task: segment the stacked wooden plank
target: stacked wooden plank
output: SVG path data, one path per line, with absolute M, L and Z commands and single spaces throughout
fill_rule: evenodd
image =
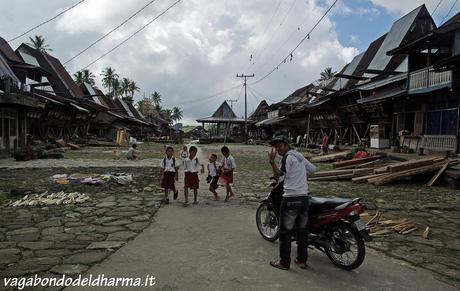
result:
M 338 160 L 342 160 L 348 157 L 349 156 L 351 156 L 351 151 L 345 151 L 341 152 L 327 155 L 323 155 L 317 156 L 312 158 L 312 162 L 329 162 Z
M 358 177 L 364 176 L 373 173 L 374 168 L 364 168 L 360 169 L 347 169 L 327 171 L 317 172 L 314 173 L 309 175 L 308 178 L 309 181 L 320 181 L 343 180 L 349 180 L 353 178 Z
M 364 158 L 360 158 L 349 160 L 335 162 L 332 164 L 334 169 L 339 169 L 358 167 L 363 165 L 364 164 L 369 165 L 369 163 L 373 162 L 382 158 L 382 156 L 380 155 L 374 155 L 376 156 L 372 156 Z
M 451 166 L 458 164 L 459 162 L 458 160 L 448 161 L 443 158 L 425 158 L 427 159 L 414 160 L 398 163 L 392 164 L 385 167 L 374 169 L 374 176 L 368 177 L 368 183 L 379 186 L 383 185 L 405 178 L 410 177 L 421 174 L 439 171 L 444 168 L 444 170 Z M 430 183 L 433 184 L 438 178 L 438 174 L 433 178 L 434 182 Z M 443 173 L 441 172 L 439 176 Z

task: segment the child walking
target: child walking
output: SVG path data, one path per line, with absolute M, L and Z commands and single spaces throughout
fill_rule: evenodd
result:
M 168 146 L 165 151 L 165 156 L 160 165 L 160 183 L 165 192 L 165 198 L 164 200 L 165 204 L 169 204 L 169 190 L 173 190 L 173 199 L 176 200 L 178 196 L 178 192 L 175 187 L 175 181 L 178 181 L 178 171 L 179 167 L 176 163 L 175 157 L 173 155 L 175 150 L 170 146 Z
M 183 146 L 182 150 L 180 154 L 181 159 L 183 167 L 185 162 L 185 161 L 189 156 L 189 155 L 188 151 L 187 146 Z
M 192 189 L 194 194 L 194 200 L 193 204 L 198 204 L 197 197 L 197 191 L 199 187 L 199 182 L 198 171 L 200 167 L 199 161 L 196 156 L 197 152 L 197 148 L 194 146 L 189 147 L 189 156 L 185 159 L 184 164 L 184 171 L 185 175 L 184 186 L 184 201 L 183 206 L 186 207 L 188 206 L 188 189 Z M 205 166 L 201 165 L 201 172 L 204 173 L 204 167 Z
M 217 160 L 217 155 L 213 154 L 211 154 L 209 158 L 209 162 L 207 166 L 208 171 L 208 175 L 207 182 L 209 185 L 209 191 L 213 193 L 214 197 L 214 200 L 219 200 L 219 198 L 218 194 L 216 191 L 217 187 L 218 189 L 218 184 L 219 174 L 220 170 L 219 169 L 221 165 L 220 164 Z
M 226 190 L 226 197 L 224 201 L 224 202 L 228 202 L 230 197 L 233 197 L 234 195 L 231 185 L 233 182 L 233 173 L 235 168 L 236 170 L 236 166 L 235 159 L 230 155 L 230 151 L 227 146 L 223 146 L 221 149 L 221 154 L 222 152 L 223 156 L 221 163 L 222 163 L 221 169 L 222 169 L 219 179 L 219 184 L 221 184 L 225 186 Z

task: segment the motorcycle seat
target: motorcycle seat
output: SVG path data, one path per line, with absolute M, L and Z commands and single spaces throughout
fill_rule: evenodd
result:
M 332 198 L 312 197 L 310 197 L 310 208 L 317 210 L 331 209 L 336 208 L 336 207 L 345 203 L 353 201 L 354 199 L 340 198 L 336 198 L 336 197 Z

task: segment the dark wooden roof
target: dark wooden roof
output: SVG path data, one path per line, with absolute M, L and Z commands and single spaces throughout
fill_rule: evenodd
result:
M 7 59 L 9 61 L 17 62 L 22 63 L 23 61 L 16 53 L 11 47 L 6 40 L 0 37 L 0 51 Z

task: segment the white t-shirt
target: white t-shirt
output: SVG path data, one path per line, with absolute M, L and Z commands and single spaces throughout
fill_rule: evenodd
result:
M 280 169 L 283 173 L 284 189 L 283 197 L 304 196 L 308 195 L 307 174 L 316 171 L 316 167 L 311 163 L 300 153 L 294 150 L 290 150 L 283 159 L 285 158 L 285 166 L 281 165 Z
M 166 156 L 165 158 L 161 160 L 160 165 L 161 168 L 164 169 L 165 172 L 176 172 L 175 167 L 179 167 L 179 166 L 175 160 L 175 158 L 173 157 L 170 159 L 169 160 Z
M 184 160 L 184 172 L 189 172 L 194 173 L 199 171 L 199 167 L 200 167 L 197 157 L 195 156 L 193 159 L 187 158 Z
M 209 175 L 212 175 L 210 176 L 215 177 L 217 175 L 217 171 L 221 165 L 220 164 L 218 161 L 213 162 L 215 163 L 208 163 L 207 167 L 208 169 Z
M 228 170 L 235 169 L 236 169 L 236 165 L 235 160 L 230 154 L 226 159 L 226 157 L 222 158 L 221 163 L 224 169 Z

